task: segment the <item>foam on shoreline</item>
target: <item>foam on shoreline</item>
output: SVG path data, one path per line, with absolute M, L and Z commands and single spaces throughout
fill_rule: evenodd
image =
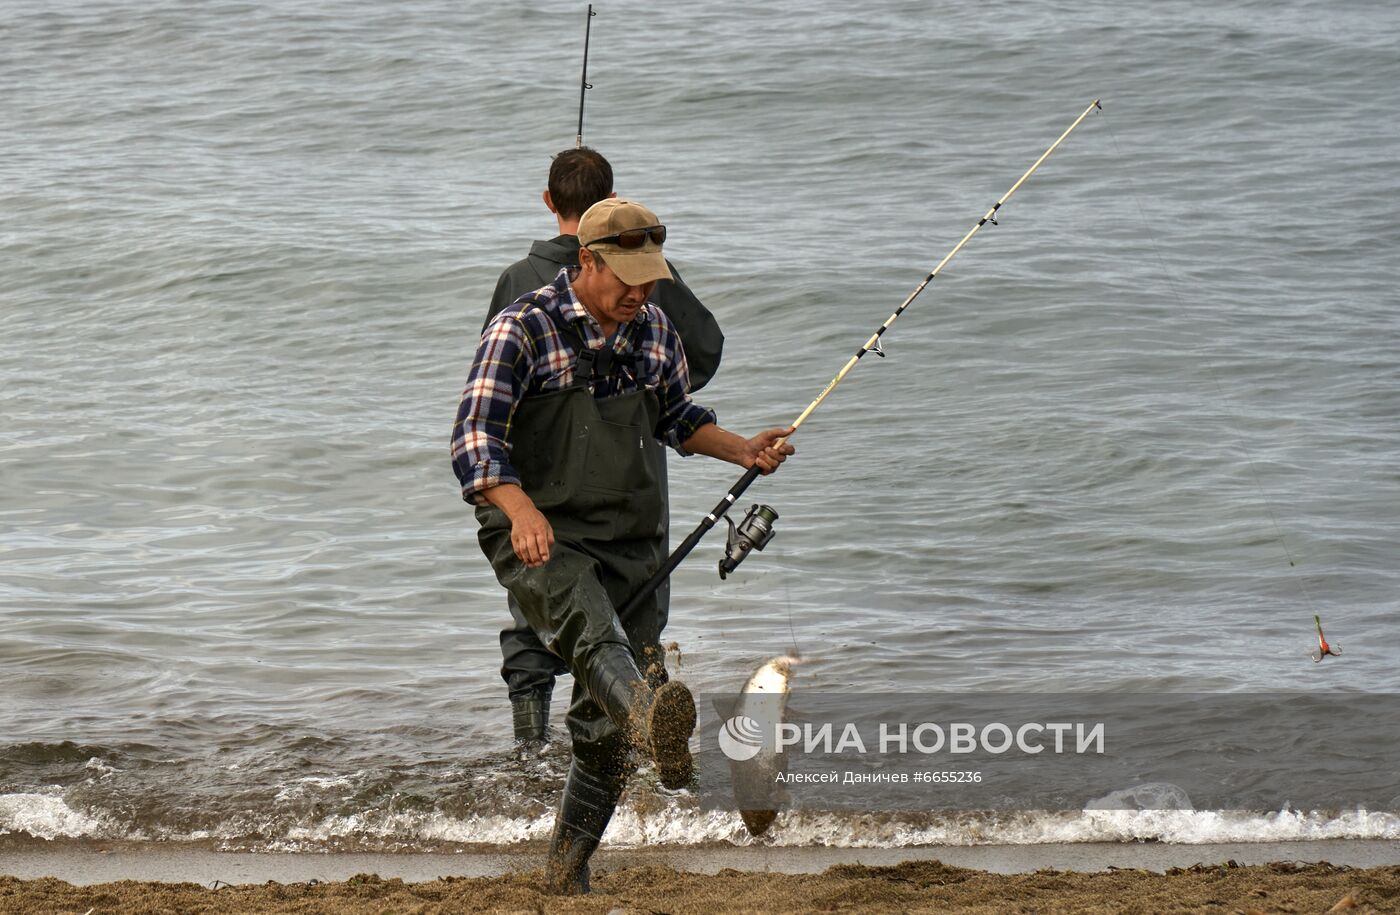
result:
M 1150 842 L 1181 844 L 1300 842 L 1327 840 L 1400 840 L 1400 815 L 1359 809 L 1321 811 L 1095 810 L 1071 811 L 874 813 L 793 811 L 782 814 L 772 831 L 760 841 L 751 838 L 733 812 L 703 809 L 688 796 L 667 797 L 659 805 L 648 795 L 648 803 L 625 803 L 604 836 L 608 846 L 624 848 L 723 846 L 789 848 L 899 848 Z M 46 840 L 213 842 L 226 851 L 319 852 L 451 852 L 462 846 L 504 847 L 543 840 L 552 830 L 553 811 L 543 810 L 533 816 L 421 810 L 368 809 L 358 813 L 313 814 L 289 820 L 260 819 L 256 811 L 241 811 L 210 827 L 186 830 L 154 823 L 125 821 L 117 812 L 71 804 L 59 788 L 50 791 L 0 794 L 0 836 Z

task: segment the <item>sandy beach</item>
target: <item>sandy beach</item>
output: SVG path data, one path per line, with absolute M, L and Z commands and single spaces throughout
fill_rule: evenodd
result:
M 46 845 L 0 851 L 0 912 L 17 913 L 297 912 L 304 913 L 515 911 L 554 912 L 798 912 L 802 911 L 1053 912 L 1383 912 L 1400 910 L 1400 845 L 1392 842 L 1334 842 L 1192 846 L 1104 844 L 920 849 L 767 849 L 617 850 L 598 855 L 592 896 L 560 899 L 540 893 L 539 849 L 441 854 L 309 854 L 231 853 L 190 847 Z
M 936 861 L 920 861 L 885 867 L 838 865 L 818 875 L 725 871 L 712 875 L 690 873 L 663 866 L 634 866 L 599 872 L 589 897 L 554 898 L 539 892 L 539 870 L 484 878 L 447 877 L 416 883 L 364 873 L 342 882 L 203 886 L 198 884 L 126 881 L 78 887 L 52 877 L 26 881 L 0 876 L 0 910 L 13 913 L 164 913 L 168 912 L 425 913 L 473 911 L 576 913 L 635 912 L 965 912 L 969 913 L 1188 912 L 1386 912 L 1400 906 L 1400 867 L 1353 869 L 1328 864 L 1204 865 L 1160 874 L 1138 870 L 1083 873 L 1047 870 L 1030 874 L 1000 875 L 949 866 Z

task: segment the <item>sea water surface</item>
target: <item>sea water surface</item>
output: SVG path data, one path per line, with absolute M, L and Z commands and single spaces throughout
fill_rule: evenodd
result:
M 916 301 L 794 438 L 797 457 L 746 495 L 780 511 L 777 539 L 721 583 L 717 531 L 675 575 L 669 639 L 681 646 L 677 673 L 702 693 L 732 693 L 766 656 L 799 651 L 798 689 L 879 693 L 1399 691 L 1400 467 L 1400 95 L 1400 10 L 1378 0 L 1172 3 L 740 3 L 595 5 L 584 138 L 612 159 L 620 192 L 648 203 L 671 228 L 667 251 L 727 333 L 723 369 L 698 399 L 743 433 L 789 423 L 978 219 L 1095 98 L 1103 103 Z M 0 834 L 15 838 L 214 840 L 232 848 L 424 848 L 545 836 L 566 754 L 515 759 L 496 643 L 506 610 L 449 467 L 447 436 L 497 273 L 555 227 L 540 201 L 550 155 L 575 141 L 584 3 L 159 1 L 0 2 L 0 208 Z M 1279 810 L 1221 816 L 1185 811 L 1008 817 L 806 814 L 779 821 L 770 842 L 869 845 L 1154 838 L 1185 842 L 1400 836 L 1400 820 L 1383 810 Z M 737 818 L 641 787 L 610 833 L 615 842 L 747 842 Z M 721 497 L 739 471 L 703 458 L 670 461 L 675 541 Z M 1311 664 L 1314 613 L 1345 655 Z

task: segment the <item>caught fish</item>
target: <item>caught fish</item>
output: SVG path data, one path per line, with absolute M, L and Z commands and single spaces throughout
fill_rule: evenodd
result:
M 742 820 L 752 836 L 761 836 L 770 828 L 786 795 L 777 778 L 787 770 L 786 754 L 776 748 L 778 725 L 784 721 L 793 668 L 800 660 L 789 655 L 771 658 L 752 673 L 743 687 L 733 713 L 724 726 L 720 736 L 721 747 L 729 758 L 736 800 Z
M 1322 628 L 1320 624 L 1320 617 L 1316 614 L 1314 618 L 1317 631 L 1318 643 L 1318 647 L 1311 652 L 1311 658 L 1316 663 L 1320 663 L 1324 656 L 1340 656 L 1342 652 L 1340 646 L 1331 646 L 1325 639 Z

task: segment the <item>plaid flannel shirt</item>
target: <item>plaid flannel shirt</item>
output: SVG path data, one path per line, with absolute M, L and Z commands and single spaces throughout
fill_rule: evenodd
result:
M 572 339 L 560 334 L 557 324 L 566 323 L 593 350 L 609 344 L 598 323 L 577 300 L 570 285 L 570 269 L 561 270 L 552 283 L 508 306 L 485 327 L 461 401 L 451 439 L 451 458 L 466 501 L 485 504 L 481 491 L 505 483 L 521 483 L 509 460 L 511 423 L 516 409 L 525 396 L 567 388 L 573 380 L 576 358 Z M 681 340 L 663 312 L 649 301 L 632 321 L 620 327 L 612 342 L 617 354 L 637 353 L 634 368 L 618 368 L 595 388 L 594 396 L 600 399 L 646 388 L 654 390 L 660 402 L 660 418 L 654 433 L 657 439 L 686 456 L 682 444 L 704 424 L 716 422 L 715 413 L 690 401 L 689 374 Z

